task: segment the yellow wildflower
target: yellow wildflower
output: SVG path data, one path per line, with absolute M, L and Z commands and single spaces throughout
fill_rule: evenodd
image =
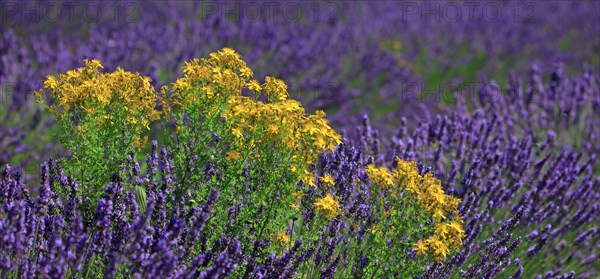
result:
M 243 133 L 241 129 L 237 128 L 233 128 L 232 130 L 232 134 L 237 138 L 239 138 L 243 136 Z
M 377 225 L 373 225 L 369 230 L 370 233 L 377 236 L 382 236 L 383 234 L 383 232 L 381 226 Z
M 249 81 L 251 82 L 246 83 L 246 88 L 251 91 L 255 93 L 257 93 L 261 91 L 261 87 L 259 83 L 255 80 Z
M 288 235 L 284 232 L 276 232 L 278 233 L 274 233 L 273 236 L 275 238 L 275 242 L 281 245 L 285 245 L 285 244 L 289 243 L 290 239 Z
M 440 240 L 437 236 L 433 236 L 429 238 L 426 241 L 428 247 L 432 252 L 434 258 L 438 261 L 443 261 L 449 253 L 449 250 L 445 243 Z
M 341 211 L 338 198 L 333 196 L 333 195 L 329 193 L 324 197 L 316 200 L 314 203 L 317 212 L 323 213 L 327 217 L 331 218 L 335 217 L 341 213 Z
M 226 159 L 229 160 L 236 160 L 240 159 L 240 152 L 239 152 L 235 150 L 231 150 L 227 152 L 226 153 Z
M 444 239 L 448 236 L 450 232 L 449 233 L 448 226 L 445 224 L 441 223 L 437 223 L 435 226 L 435 234 Z
M 433 214 L 433 218 L 438 222 L 446 218 L 446 216 L 445 216 L 443 211 L 440 209 L 436 209 Z
M 45 90 L 56 102 L 55 109 L 50 110 L 60 119 L 71 119 L 70 117 L 79 112 L 84 111 L 90 114 L 96 114 L 101 124 L 107 118 L 113 126 L 116 121 L 102 114 L 108 111 L 112 114 L 117 115 L 123 112 L 125 119 L 117 123 L 124 126 L 135 134 L 139 134 L 144 127 L 149 128 L 149 122 L 158 119 L 161 114 L 155 110 L 155 101 L 159 96 L 152 87 L 150 78 L 142 76 L 138 73 L 127 72 L 120 68 L 113 72 L 107 73 L 100 73 L 99 69 L 104 68 L 99 60 L 84 60 L 85 67 L 74 70 L 69 70 L 64 74 L 60 74 L 56 77 L 49 75 L 44 83 L 44 88 L 36 93 L 39 98 Z M 87 120 L 83 120 L 76 125 L 85 125 Z M 80 133 L 86 129 L 82 127 L 76 129 Z
M 329 174 L 327 174 L 327 175 L 319 177 L 320 181 L 326 186 L 334 186 L 335 184 L 335 182 L 333 176 Z
M 140 137 L 136 137 L 134 140 L 134 145 L 136 149 L 141 150 L 147 142 L 148 138 L 147 136 L 146 136 L 142 138 Z
M 397 166 L 395 170 L 394 174 L 396 178 L 400 183 L 402 185 L 409 191 L 415 193 L 418 191 L 417 185 L 416 185 L 420 178 L 415 162 L 411 162 L 405 161 L 396 156 Z
M 416 244 L 413 244 L 414 248 L 413 247 L 413 251 L 416 251 L 417 255 L 422 255 L 426 253 L 428 249 L 428 248 L 423 241 L 419 240 Z
M 304 172 L 303 178 L 301 180 L 306 184 L 313 187 L 317 185 L 314 182 L 314 176 L 315 176 L 314 172 L 311 172 L 305 169 Z
M 46 80 L 44 82 L 44 87 L 50 90 L 55 90 L 59 85 L 55 77 L 53 76 L 48 76 Z
M 268 96 L 274 99 L 272 100 L 278 101 L 282 101 L 286 100 L 288 96 L 287 87 L 283 81 L 279 79 L 268 76 L 267 76 L 265 80 L 265 84 L 263 86 L 266 92 L 267 96 Z
M 393 176 L 386 168 L 382 167 L 378 168 L 371 164 L 369 166 L 368 164 L 366 171 L 367 171 L 367 175 L 374 183 L 376 185 L 384 189 L 394 185 L 394 178 Z
M 253 72 L 247 67 L 242 67 L 240 70 L 241 74 L 239 75 L 246 79 L 248 79 L 252 78 L 253 74 Z

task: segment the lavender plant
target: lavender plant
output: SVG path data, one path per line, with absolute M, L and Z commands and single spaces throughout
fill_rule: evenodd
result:
M 0 183 L 1 197 L 0 231 L 4 236 L 0 242 L 0 272 L 3 277 L 15 277 L 24 278 L 47 277 L 55 278 L 64 277 L 179 277 L 222 278 L 232 273 L 241 260 L 240 241 L 223 237 L 207 246 L 205 235 L 211 234 L 205 230 L 205 224 L 212 216 L 214 203 L 219 197 L 219 192 L 215 189 L 203 205 L 177 204 L 169 212 L 165 211 L 165 197 L 172 188 L 172 184 L 154 185 L 160 176 L 167 176 L 168 169 L 150 168 L 145 175 L 140 172 L 139 165 L 132 165 L 128 177 L 113 176 L 100 198 L 91 224 L 85 224 L 82 210 L 84 201 L 78 195 L 79 183 L 65 175 L 56 161 L 50 160 L 42 165 L 42 181 L 37 199 L 30 194 L 17 173 L 12 173 L 9 166 L 4 169 Z M 134 190 L 125 190 L 125 183 L 136 183 L 128 180 L 134 177 L 141 183 L 151 185 L 148 190 L 145 211 L 140 211 Z M 156 167 L 160 165 L 157 153 L 148 157 L 148 163 Z M 67 187 L 70 191 L 67 197 L 63 197 L 53 190 Z

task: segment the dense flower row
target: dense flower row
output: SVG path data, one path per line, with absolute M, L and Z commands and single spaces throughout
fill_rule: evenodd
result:
M 412 133 L 403 127 L 388 143 L 383 153 L 375 149 L 376 161 L 386 162 L 397 156 L 406 160 L 414 160 L 428 166 L 441 181 L 445 191 L 460 198 L 473 209 L 463 213 L 466 237 L 461 251 L 444 265 L 432 265 L 423 277 L 436 278 L 457 274 L 467 278 L 496 276 L 503 277 L 545 278 L 564 274 L 562 278 L 571 278 L 570 272 L 577 272 L 577 278 L 593 278 L 598 271 L 596 266 L 599 243 L 598 224 L 600 220 L 600 184 L 598 156 L 600 145 L 600 77 L 587 68 L 578 76 L 569 79 L 560 67 L 550 74 L 549 82 L 544 83 L 539 67 L 533 66 L 529 80 L 525 83 L 513 76 L 503 94 L 499 94 L 500 88 L 492 81 L 481 86 L 478 99 L 471 104 L 480 108 L 470 113 L 464 102 L 429 122 L 423 122 Z M 366 144 L 376 141 L 369 133 L 365 133 Z
M 372 239 L 385 236 L 374 230 L 374 226 L 386 226 L 373 218 L 379 213 L 377 200 L 369 197 L 369 184 L 334 192 L 350 195 L 342 201 L 328 193 L 325 198 L 315 198 L 314 209 L 303 207 L 300 218 L 305 221 L 306 228 L 292 226 L 299 218 L 294 216 L 287 231 L 261 238 L 256 231 L 251 235 L 255 240 L 253 253 L 244 253 L 237 236 L 222 235 L 213 243 L 208 242 L 213 233 L 205 227 L 216 218 L 226 218 L 228 222 L 235 222 L 237 217 L 214 210 L 215 201 L 223 198 L 215 188 L 202 204 L 187 197 L 174 205 L 172 195 L 179 186 L 174 178 L 175 174 L 169 153 L 166 149 L 159 150 L 155 141 L 152 153 L 147 156 L 145 174 L 133 159 L 120 175 L 114 174 L 99 200 L 92 219 L 88 221 L 81 211 L 83 203 L 89 202 L 86 197 L 79 197 L 79 184 L 66 175 L 56 161 L 50 160 L 42 165 L 42 180 L 36 197 L 31 195 L 17 173 L 12 172 L 8 166 L 4 169 L 0 182 L 2 213 L 0 220 L 0 233 L 5 236 L 0 243 L 0 259 L 2 275 L 30 278 L 42 275 L 52 277 L 100 275 L 111 277 L 116 275 L 133 277 L 220 278 L 232 274 L 254 278 L 269 278 L 273 276 L 316 275 L 326 278 L 338 277 L 351 271 L 355 278 L 390 268 L 387 261 L 372 257 L 368 250 L 359 252 L 360 256 L 350 253 L 359 247 L 368 248 L 360 243 L 376 244 Z M 335 206 L 337 214 L 321 229 L 302 231 L 311 228 L 307 221 L 315 218 L 321 209 L 320 204 L 327 209 Z M 334 164 L 359 163 L 339 161 L 348 153 L 359 155 L 356 149 L 339 150 L 331 159 L 323 161 L 324 167 L 341 179 L 342 173 L 332 169 Z M 303 203 L 320 195 L 316 187 L 305 190 Z M 398 236 L 385 234 L 388 240 L 379 244 L 385 249 Z M 134 189 L 140 186 L 148 189 L 142 199 Z M 269 242 L 282 248 L 275 253 L 268 251 Z M 64 198 L 55 191 L 69 188 L 69 195 Z M 208 169 L 205 173 L 207 179 L 214 177 L 215 172 Z M 396 258 L 392 260 L 410 264 L 410 259 Z M 395 264 L 390 274 L 402 272 Z M 344 188 L 345 181 L 339 181 L 335 188 Z M 413 250 L 409 244 L 400 246 L 407 251 Z M 395 247 L 390 255 L 396 255 L 399 247 Z M 422 264 L 415 267 L 423 270 Z
M 506 97 L 489 101 L 495 86 L 482 87 L 480 109 L 471 114 L 461 105 L 410 132 L 404 127 L 391 139 L 381 139 L 365 117 L 363 125 L 357 127 L 356 137 L 347 136 L 334 152 L 320 157 L 316 170 L 315 188 L 307 184 L 292 196 L 292 206 L 301 216 L 290 218 L 287 229 L 260 237 L 257 230 L 238 236 L 255 239 L 253 253 L 244 253 L 234 232 L 228 231 L 215 242 L 202 245 L 189 255 L 185 241 L 207 239 L 202 228 L 217 217 L 235 223 L 241 203 L 215 216 L 213 203 L 220 199 L 214 190 L 206 199 L 196 200 L 188 196 L 172 204 L 178 178 L 167 149 L 159 151 L 155 142 L 145 165 L 146 175 L 134 160 L 107 186 L 89 224 L 78 210 L 81 202 L 74 192 L 78 187 L 75 181 L 61 174 L 60 168 L 52 161 L 44 165 L 38 198 L 32 197 L 16 175 L 6 169 L 1 182 L 2 196 L 2 262 L 5 273 L 29 275 L 36 274 L 62 275 L 76 272 L 113 273 L 147 276 L 183 276 L 187 274 L 209 278 L 227 275 L 267 278 L 276 274 L 281 276 L 362 277 L 380 273 L 393 277 L 402 276 L 402 271 L 411 270 L 420 278 L 462 277 L 561 278 L 593 278 L 598 271 L 596 265 L 599 246 L 600 199 L 598 169 L 599 85 L 597 75 L 589 70 L 574 78 L 564 76 L 559 67 L 544 84 L 539 70 L 534 66 L 529 84 L 524 88 L 513 78 Z M 443 262 L 428 262 L 421 254 L 431 253 L 432 259 L 445 254 L 444 242 L 465 230 L 458 252 L 448 255 Z M 439 201 L 455 202 L 462 198 L 454 219 L 435 223 L 450 217 L 444 212 L 432 219 Z M 221 180 L 224 169 L 209 162 L 203 170 L 204 181 Z M 424 221 L 435 225 L 424 231 L 405 231 Z M 63 201 L 54 192 L 55 188 L 73 189 Z M 146 197 L 140 197 L 134 189 L 139 186 L 147 187 Z M 530 125 L 520 125 L 519 118 L 531 119 Z M 422 211 L 415 211 L 409 204 L 421 204 Z M 413 199 L 403 199 L 411 190 L 416 193 Z M 193 215 L 197 221 L 179 223 Z M 245 170 L 241 177 L 251 178 Z M 148 202 L 144 209 L 137 204 Z M 461 221 L 465 228 L 456 228 Z
M 220 197 L 215 189 L 203 205 L 191 206 L 180 204 L 166 211 L 165 198 L 171 190 L 171 185 L 155 185 L 152 176 L 166 175 L 165 160 L 154 154 L 148 158 L 149 171 L 143 179 L 150 185 L 144 210 L 140 210 L 135 191 L 124 190 L 130 182 L 114 175 L 112 182 L 105 188 L 91 223 L 85 223 L 80 207 L 83 202 L 77 194 L 79 184 L 65 175 L 55 161 L 49 161 L 42 165 L 42 180 L 37 198 L 30 195 L 18 174 L 13 174 L 8 166 L 2 172 L 0 203 L 1 207 L 0 232 L 3 236 L 0 242 L 0 267 L 2 275 L 24 278 L 44 277 L 57 278 L 69 277 L 77 274 L 81 277 L 95 276 L 102 274 L 109 278 L 119 274 L 137 278 L 162 277 L 171 276 L 180 277 L 220 278 L 231 274 L 242 257 L 239 240 L 224 237 L 208 247 L 203 240 L 208 232 L 204 230 L 205 224 L 212 217 L 214 201 Z M 72 192 L 65 200 L 54 191 L 60 188 L 68 188 Z M 140 175 L 139 165 L 132 165 L 131 175 Z M 160 166 L 160 174 L 155 174 Z

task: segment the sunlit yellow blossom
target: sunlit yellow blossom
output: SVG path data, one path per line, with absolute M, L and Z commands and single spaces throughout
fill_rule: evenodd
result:
M 249 81 L 251 82 L 246 83 L 246 88 L 251 91 L 257 93 L 261 91 L 261 87 L 259 83 L 255 80 Z
M 433 218 L 437 221 L 439 222 L 440 221 L 446 218 L 446 216 L 445 216 L 443 211 L 440 209 L 436 209 L 433 214 Z
M 394 184 L 394 178 L 393 176 L 386 168 L 382 167 L 378 168 L 371 164 L 372 165 L 368 165 L 366 170 L 367 172 L 367 176 L 373 181 L 375 185 L 384 189 L 388 188 Z
M 420 180 L 420 176 L 417 169 L 415 162 L 410 162 L 399 159 L 401 158 L 396 157 L 397 166 L 395 170 L 394 174 L 398 180 L 400 185 L 407 189 L 409 191 L 414 193 L 418 191 L 417 186 L 418 181 Z
M 44 87 L 50 90 L 55 90 L 59 85 L 55 77 L 53 76 L 48 76 L 46 80 L 44 82 Z
M 459 235 L 464 234 L 464 231 L 461 224 L 456 220 L 454 220 L 448 224 L 447 225 L 448 229 L 452 231 L 450 232 L 454 235 Z
M 370 233 L 374 235 L 381 236 L 383 235 L 383 232 L 381 226 L 377 225 L 373 225 L 369 230 Z
M 314 180 L 315 175 L 314 172 L 309 171 L 305 169 L 304 172 L 303 176 L 301 180 L 306 184 L 313 187 L 317 185 L 315 183 Z
M 445 224 L 441 223 L 437 223 L 435 226 L 435 234 L 439 236 L 443 239 L 447 237 L 448 237 L 449 233 L 448 226 Z
M 333 176 L 329 174 L 327 174 L 327 175 L 319 177 L 320 181 L 326 186 L 334 186 L 335 184 L 335 182 Z
M 278 233 L 274 233 L 273 236 L 275 240 L 275 242 L 281 245 L 285 245 L 285 244 L 289 243 L 290 239 L 288 235 L 284 232 L 276 232 Z
M 60 119 L 71 119 L 76 129 L 81 136 L 86 136 L 86 125 L 94 125 L 95 130 L 100 125 L 106 124 L 123 126 L 135 136 L 140 134 L 144 128 L 149 129 L 150 122 L 159 119 L 161 114 L 156 109 L 156 100 L 160 97 L 152 86 L 150 78 L 118 68 L 114 72 L 102 73 L 98 70 L 104 68 L 98 59 L 84 60 L 85 66 L 56 76 L 48 76 L 44 83 L 44 87 L 35 94 L 40 97 L 45 90 L 56 101 L 51 111 Z M 87 113 L 90 118 L 86 118 L 83 112 Z M 113 115 L 119 117 L 119 119 L 113 119 Z M 99 119 L 97 122 L 91 119 Z M 91 120 L 97 124 L 91 124 Z
M 240 159 L 240 152 L 239 152 L 235 150 L 231 150 L 227 152 L 226 153 L 226 159 L 229 160 L 236 160 Z
M 203 87 L 205 93 L 208 98 L 211 99 L 216 96 L 215 95 L 215 94 L 213 90 L 210 86 L 207 86 Z
M 338 198 L 333 196 L 332 194 L 328 193 L 325 197 L 318 199 L 314 202 L 315 207 L 317 212 L 319 212 L 330 218 L 331 218 L 335 217 L 341 213 L 341 211 Z
M 425 254 L 428 250 L 432 257 L 438 261 L 442 261 L 450 252 L 450 248 L 454 249 L 458 249 L 462 246 L 462 242 L 464 238 L 464 231 L 462 225 L 462 217 L 458 213 L 458 206 L 462 200 L 445 194 L 440 180 L 435 178 L 430 171 L 421 177 L 415 163 L 406 161 L 396 158 L 397 165 L 392 174 L 384 167 L 377 167 L 373 165 L 367 165 L 366 170 L 367 176 L 373 181 L 374 185 L 380 187 L 399 186 L 398 190 L 406 190 L 406 192 L 416 197 L 416 201 L 418 205 L 430 214 L 434 222 L 434 234 L 424 241 L 420 241 L 414 245 L 414 250 L 418 252 L 417 254 Z M 390 193 L 387 193 L 388 202 L 395 199 L 400 196 L 394 190 Z M 389 211 L 384 209 L 382 213 L 387 219 L 393 210 L 393 206 Z M 382 199 L 381 204 L 385 206 Z
M 267 96 L 271 97 L 276 101 L 281 101 L 286 100 L 288 96 L 287 87 L 284 82 L 278 79 L 268 76 L 267 76 L 265 80 L 265 84 L 263 86 L 264 89 L 267 95 Z
M 232 48 L 226 47 L 224 48 L 219 52 L 222 52 L 223 54 L 230 55 L 236 55 L 237 57 L 237 53 Z
M 274 124 L 270 124 L 269 126 L 268 124 L 268 131 L 273 134 L 278 134 L 279 132 L 279 128 L 278 126 Z
M 87 65 L 85 66 L 90 65 L 90 68 L 104 68 L 99 59 L 93 59 L 90 61 L 86 59 L 84 62 Z
M 413 250 L 416 251 L 417 255 L 422 255 L 426 253 L 428 249 L 424 242 L 420 240 L 415 244 L 412 245 L 414 246 Z
M 442 188 L 437 187 L 434 187 L 430 188 L 431 192 L 430 193 L 433 198 L 434 198 L 436 203 L 442 205 L 444 204 L 444 200 L 445 196 L 443 190 L 440 189 Z
M 445 243 L 440 240 L 437 236 L 429 237 L 426 241 L 428 247 L 432 252 L 433 255 L 436 260 L 440 261 L 444 260 L 449 253 L 449 250 Z
M 239 138 L 243 136 L 243 133 L 241 129 L 237 128 L 233 128 L 232 130 L 232 134 L 237 138 Z
M 246 67 L 244 67 L 240 69 L 241 74 L 240 74 L 243 78 L 248 79 L 252 78 L 253 74 L 253 72 L 248 68 Z
M 135 149 L 141 150 L 147 142 L 148 138 L 146 135 L 145 137 L 141 138 L 140 137 L 136 137 L 134 140 L 134 146 L 137 148 Z

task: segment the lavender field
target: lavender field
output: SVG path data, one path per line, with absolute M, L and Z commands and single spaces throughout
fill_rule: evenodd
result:
M 600 0 L 509 1 L 202 1 L 180 0 L 123 1 L 1 0 L 0 15 L 0 278 L 600 278 Z

